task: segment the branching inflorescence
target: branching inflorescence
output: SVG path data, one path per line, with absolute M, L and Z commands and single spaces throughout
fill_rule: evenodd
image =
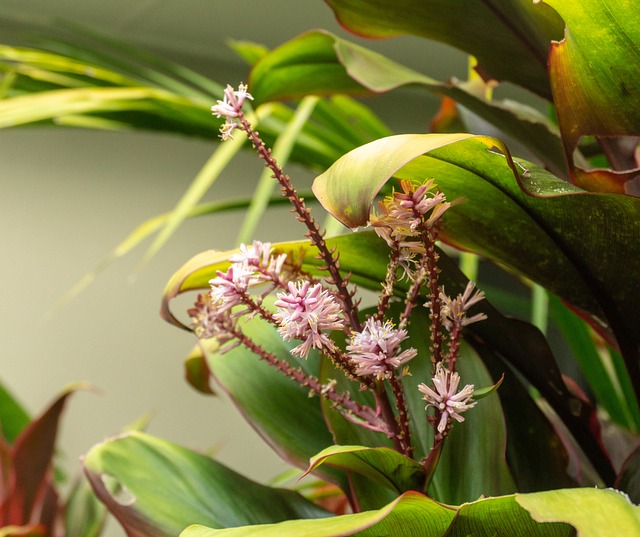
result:
M 451 207 L 432 179 L 418 185 L 403 179 L 399 189 L 379 203 L 379 210 L 370 216 L 370 225 L 389 247 L 389 262 L 375 314 L 363 317 L 359 312 L 355 288 L 349 285 L 349 276 L 341 272 L 337 254 L 327 246 L 324 236 L 289 180 L 243 114 L 242 103 L 253 98 L 242 83 L 237 91 L 227 85 L 223 100 L 212 107 L 213 114 L 226 119 L 220 131 L 223 140 L 230 138 L 237 129 L 244 132 L 281 187 L 282 195 L 290 200 L 297 217 L 306 227 L 306 236 L 318 252 L 326 278 L 321 281 L 307 273 L 286 254 L 274 251 L 270 244 L 256 241 L 250 246 L 242 245 L 239 252 L 230 257 L 228 270 L 217 272 L 208 295 L 201 295 L 189 313 L 198 338 L 218 340 L 220 353 L 240 344 L 314 394 L 327 398 L 347 420 L 387 435 L 402 454 L 413 457 L 409 414 L 402 377 L 409 374 L 411 361 L 419 352 L 409 345 L 409 327 L 415 306 L 424 305 L 430 310 L 430 357 L 432 374 L 431 383 L 418 385 L 428 410 L 426 420 L 434 430 L 433 453 L 422 462 L 427 467 L 438 458 L 431 455 L 440 448 L 454 421 L 464 422 L 462 413 L 474 407 L 474 386 L 469 384 L 458 390 L 460 377 L 456 370 L 462 328 L 485 318 L 484 314 L 467 315 L 468 309 L 484 298 L 470 282 L 464 293 L 453 299 L 448 297 L 438 282 L 438 255 L 435 245 L 442 216 Z M 290 351 L 294 357 L 307 358 L 313 350 L 327 356 L 348 378 L 373 394 L 375 405 L 370 407 L 353 401 L 348 391 L 339 392 L 336 380 L 325 383 L 272 354 L 245 335 L 239 320 L 256 318 L 273 325 L 284 340 L 300 342 Z M 403 295 L 404 308 L 394 323 L 389 317 L 390 303 Z M 341 347 L 335 335 L 340 333 L 347 343 Z M 275 301 L 265 299 L 275 293 Z

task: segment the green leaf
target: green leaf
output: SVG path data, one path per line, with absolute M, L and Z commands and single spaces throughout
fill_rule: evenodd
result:
M 567 158 L 573 163 L 573 152 L 582 136 L 640 136 L 640 89 L 636 83 L 640 76 L 640 13 L 633 2 L 621 1 L 613 3 L 603 0 L 546 0 L 563 18 L 566 24 L 564 39 L 552 45 L 549 60 L 549 70 L 557 115 Z M 629 176 L 623 175 L 617 180 L 611 179 L 608 185 L 600 186 L 599 190 L 624 192 L 624 180 Z M 577 180 L 586 184 L 592 189 L 596 187 L 594 178 L 589 179 L 587 174 L 578 174 Z M 593 38 L 597 37 L 598 47 L 593 47 Z M 594 171 L 595 176 L 603 176 Z
M 614 473 L 597 440 L 593 436 L 590 426 L 594 410 L 566 389 L 552 353 L 542 334 L 528 323 L 504 317 L 485 300 L 476 312 L 483 311 L 488 315 L 488 320 L 472 325 L 471 331 L 490 351 L 515 368 L 540 391 L 563 420 L 589 457 L 608 482 L 613 483 Z M 384 242 L 371 231 L 338 237 L 327 241 L 329 247 L 339 249 L 342 270 L 352 275 L 352 281 L 367 289 L 380 290 L 380 283 L 385 278 L 388 256 Z M 172 299 L 185 292 L 209 287 L 208 283 L 218 270 L 226 270 L 231 252 L 210 252 L 197 255 L 176 272 L 165 288 L 162 306 L 162 316 L 169 322 L 181 328 L 186 328 L 173 314 L 170 307 Z M 415 396 L 408 399 L 409 410 L 416 421 L 412 426 L 418 457 L 426 456 L 431 445 L 429 430 L 418 417 L 423 415 L 424 403 L 418 395 L 417 384 L 430 377 L 430 368 L 426 321 L 413 322 L 409 327 L 412 344 L 420 351 L 411 366 L 414 375 L 403 378 L 404 388 Z M 345 445 L 390 446 L 389 440 L 383 435 L 356 426 L 346 421 L 327 404 L 323 403 L 326 419 L 337 443 Z M 316 257 L 317 251 L 305 241 L 275 244 L 276 250 L 290 253 L 305 270 L 321 276 L 317 269 L 322 264 Z M 440 252 L 441 283 L 452 297 L 466 289 L 467 280 L 458 268 L 444 253 Z M 549 453 L 557 454 L 548 463 L 561 469 L 565 454 L 546 420 L 537 415 L 537 421 L 547 425 L 538 440 L 551 443 Z M 341 389 L 352 391 L 353 385 L 326 362 L 321 369 L 321 381 L 337 380 Z M 369 395 L 356 389 L 352 399 L 362 403 L 374 404 Z M 501 361 L 492 373 L 494 383 L 510 367 Z M 548 480 L 533 479 L 533 491 L 548 487 Z M 526 440 L 519 437 L 521 445 L 528 445 Z M 524 438 L 529 438 L 527 429 L 523 429 Z M 516 414 L 514 423 L 521 424 Z M 530 401 L 525 393 L 524 401 Z M 523 387 L 514 387 L 517 392 Z M 516 399 L 524 397 L 518 393 Z M 567 482 L 560 478 L 562 485 Z
M 605 535 L 621 535 L 630 536 L 640 534 L 640 507 L 631 504 L 625 496 L 613 490 L 583 489 L 569 489 L 537 493 L 516 495 L 516 501 L 530 513 L 534 520 L 541 522 L 563 522 L 568 523 L 575 527 L 580 537 L 599 537 Z
M 411 490 L 416 491 L 423 491 L 425 484 L 425 471 L 422 465 L 390 448 L 372 448 L 360 446 L 331 446 L 310 459 L 309 473 L 320 465 L 325 464 L 360 474 L 385 487 L 395 491 L 400 494 Z
M 83 477 L 75 482 L 70 493 L 64 509 L 65 530 L 64 537 L 100 537 L 103 531 L 107 514 L 106 508 L 95 496 L 87 480 Z
M 624 391 L 625 386 L 619 383 L 614 371 L 606 366 L 608 357 L 602 356 L 608 351 L 597 343 L 587 324 L 566 306 L 556 297 L 552 295 L 550 299 L 552 321 L 558 326 L 571 350 L 572 354 L 595 396 L 598 403 L 603 407 L 614 422 L 627 428 L 636 431 L 640 430 L 640 413 L 635 403 L 635 397 L 632 390 Z
M 195 347 L 185 360 L 185 377 L 188 383 L 199 392 L 206 395 L 216 395 L 215 390 L 210 386 L 211 374 L 206 359 L 200 347 Z
M 26 427 L 30 420 L 29 415 L 23 407 L 14 397 L 4 385 L 0 382 L 0 435 L 8 444 L 12 444 L 24 428 Z
M 354 535 L 369 537 L 384 535 L 390 537 L 490 537 L 498 535 L 508 535 L 512 537 L 569 537 L 576 534 L 573 525 L 578 531 L 580 536 L 593 537 L 605 535 L 636 535 L 640 529 L 639 509 L 615 491 L 592 489 L 567 489 L 563 490 L 480 499 L 457 508 L 440 505 L 417 493 L 406 493 L 381 509 L 328 519 L 291 521 L 280 524 L 216 530 L 198 526 L 188 527 L 180 537 L 281 537 L 333 537 Z
M 566 174 L 565 157 L 556 127 L 538 112 L 521 104 L 517 106 L 507 101 L 488 101 L 478 95 L 471 85 L 454 81 L 442 83 L 390 60 L 379 54 L 339 38 L 326 31 L 312 31 L 295 38 L 265 56 L 252 71 L 251 80 L 252 93 L 258 101 L 295 98 L 309 94 L 323 95 L 339 93 L 358 95 L 364 93 L 384 93 L 405 85 L 418 85 L 431 92 L 449 97 L 519 142 L 530 150 L 540 162 L 545 162 L 555 173 Z M 321 68 L 322 74 L 315 73 Z
M 476 331 L 482 326 L 491 334 L 467 335 L 469 341 L 494 379 L 499 377 L 503 379 L 495 397 L 499 398 L 504 417 L 506 433 L 506 460 L 518 492 L 530 492 L 576 486 L 576 482 L 568 474 L 569 456 L 561 438 L 522 382 L 520 377 L 514 374 L 512 367 L 520 368 L 528 378 L 547 374 L 552 388 L 559 381 L 559 372 L 554 364 L 548 369 L 548 355 L 539 346 L 542 335 L 530 325 L 511 320 L 502 326 L 488 310 L 489 320 L 477 324 Z M 499 334 L 503 335 L 501 340 L 508 339 L 504 349 L 511 349 L 514 355 L 525 353 L 525 362 L 535 362 L 540 372 L 533 375 L 509 356 L 507 360 L 494 343 Z M 584 412 L 579 424 L 572 424 L 572 430 L 584 431 L 588 426 L 588 418 L 594 414 Z M 542 388 L 547 397 L 551 390 Z M 564 414 L 568 414 L 565 402 Z
M 415 35 L 443 42 L 465 51 L 478 59 L 480 73 L 487 79 L 506 80 L 527 88 L 548 99 L 550 95 L 546 67 L 550 40 L 560 38 L 562 34 L 562 21 L 554 11 L 546 6 L 535 6 L 527 0 L 498 0 L 489 4 L 479 0 L 462 0 L 453 10 L 448 0 L 425 0 L 417 2 L 410 0 L 378 0 L 374 3 L 366 0 L 328 0 L 340 23 L 345 27 L 358 35 L 374 38 L 385 38 L 407 34 Z
M 219 530 L 214 530 L 200 526 L 188 527 L 180 537 L 332 537 L 354 535 L 369 537 L 384 535 L 390 537 L 442 537 L 455 515 L 455 510 L 443 506 L 418 493 L 408 492 L 381 509 L 320 520 L 287 521 L 281 524 Z
M 96 445 L 84 458 L 84 467 L 95 493 L 124 526 L 129 536 L 174 537 L 190 524 L 198 523 L 218 528 L 251 524 L 270 523 L 289 519 L 322 517 L 330 515 L 292 491 L 268 487 L 251 481 L 205 456 L 143 433 L 135 432 Z M 111 493 L 106 484 L 115 482 L 122 487 L 119 493 Z
M 432 177 L 449 200 L 464 199 L 445 214 L 441 238 L 459 248 L 474 251 L 503 264 L 551 290 L 572 304 L 605 322 L 614 333 L 634 385 L 640 387 L 638 352 L 640 337 L 634 322 L 640 317 L 640 303 L 634 298 L 640 295 L 640 267 L 626 261 L 640 255 L 640 199 L 620 195 L 587 194 L 529 163 L 512 159 L 504 146 L 494 138 L 463 135 L 401 135 L 375 141 L 348 153 L 315 180 L 314 191 L 320 202 L 337 218 L 350 227 L 367 224 L 371 203 L 379 190 L 393 175 L 417 181 Z M 606 325 L 598 327 L 602 334 L 611 338 Z
M 301 468 L 306 468 L 310 457 L 332 444 L 332 438 L 326 427 L 320 406 L 320 398 L 310 398 L 308 390 L 300 386 L 260 359 L 252 352 L 243 347 L 237 347 L 223 354 L 207 353 L 207 362 L 212 375 L 224 392 L 228 394 L 245 418 L 271 447 L 286 461 Z M 258 319 L 242 323 L 243 333 L 260 346 L 280 359 L 317 377 L 319 356 L 311 356 L 305 360 L 291 355 L 290 351 L 294 344 L 284 342 L 272 325 Z M 327 478 L 344 486 L 343 473 L 329 469 L 319 472 Z

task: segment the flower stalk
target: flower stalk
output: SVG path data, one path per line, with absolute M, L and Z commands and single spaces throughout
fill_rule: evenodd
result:
M 403 179 L 399 189 L 379 203 L 379 212 L 372 213 L 369 223 L 390 249 L 388 266 L 374 313 L 361 320 L 354 290 L 349 287 L 349 276 L 341 272 L 338 251 L 329 248 L 309 209 L 242 111 L 242 104 L 252 96 L 243 84 L 237 91 L 228 86 L 223 99 L 211 109 L 217 116 L 227 118 L 220 131 L 223 139 L 231 138 L 236 130 L 243 131 L 280 186 L 282 195 L 289 200 L 297 219 L 305 225 L 307 238 L 316 249 L 323 265 L 319 270 L 327 274 L 322 282 L 307 275 L 285 254 L 276 254 L 268 243 L 254 242 L 252 246 L 241 245 L 239 252 L 230 257 L 231 264 L 226 272 L 219 271 L 211 281 L 211 295 L 200 299 L 190 313 L 194 321 L 194 329 L 199 337 L 215 337 L 221 343 L 223 351 L 240 344 L 315 396 L 325 397 L 346 420 L 389 437 L 397 451 L 413 459 L 415 450 L 411 435 L 409 407 L 403 377 L 410 374 L 411 361 L 418 357 L 418 351 L 408 344 L 408 330 L 416 307 L 427 297 L 424 305 L 429 308 L 429 357 L 432 370 L 430 382 L 419 384 L 418 389 L 426 403 L 426 419 L 434 431 L 433 446 L 423 463 L 429 482 L 439 459 L 443 444 L 454 422 L 464 422 L 462 414 L 475 406 L 473 385 L 467 384 L 459 391 L 460 377 L 455 368 L 464 326 L 486 318 L 480 313 L 468 318 L 467 311 L 484 297 L 471 283 L 463 293 L 454 299 L 448 298 L 438 281 L 440 272 L 436 244 L 441 218 L 451 205 L 430 179 L 419 185 Z M 273 325 L 283 340 L 299 342 L 290 352 L 295 359 L 307 359 L 312 351 L 322 353 L 351 380 L 372 393 L 376 404 L 372 407 L 353 402 L 348 392 L 337 393 L 335 380 L 323 385 L 318 379 L 272 354 L 244 334 L 237 320 L 245 316 L 248 322 L 256 316 Z M 404 307 L 395 323 L 389 317 L 392 304 L 403 296 Z M 336 342 L 335 335 L 341 332 L 348 338 L 344 349 Z M 273 303 L 263 300 L 271 293 L 278 295 Z M 405 292 L 399 289 L 406 278 Z

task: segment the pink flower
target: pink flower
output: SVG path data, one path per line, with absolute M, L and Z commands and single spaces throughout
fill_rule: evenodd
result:
M 466 385 L 463 389 L 456 393 L 460 379 L 458 373 L 453 373 L 444 367 L 439 363 L 436 369 L 436 373 L 432 380 L 436 391 L 423 383 L 418 386 L 419 389 L 424 395 L 423 399 L 428 402 L 427 408 L 432 407 L 436 408 L 441 414 L 440 420 L 437 429 L 439 433 L 443 433 L 452 419 L 462 423 L 465 418 L 459 415 L 477 404 L 472 399 L 474 391 L 474 385 Z
M 363 376 L 373 375 L 380 380 L 391 377 L 394 371 L 417 355 L 416 349 L 412 348 L 400 352 L 400 343 L 408 337 L 407 331 L 403 329 L 395 329 L 389 321 L 382 322 L 369 317 L 361 332 L 357 332 L 352 335 L 350 343 L 347 347 L 348 355 L 356 366 L 356 374 Z
M 235 263 L 228 267 L 227 272 L 217 271 L 217 277 L 209 281 L 211 288 L 211 296 L 213 301 L 220 311 L 224 311 L 228 310 L 242 303 L 243 298 L 250 286 L 256 283 L 254 277 L 254 271 L 246 265 L 241 263 Z
M 443 291 L 439 294 L 442 301 L 442 309 L 441 311 L 443 324 L 450 332 L 455 326 L 459 329 L 463 327 L 486 319 L 488 317 L 483 313 L 479 313 L 471 317 L 467 317 L 467 311 L 474 305 L 484 299 L 484 293 L 476 289 L 474 283 L 469 281 L 464 292 L 452 300 Z
M 224 91 L 223 101 L 218 100 L 216 105 L 212 106 L 211 110 L 217 117 L 238 118 L 239 116 L 244 102 L 247 98 L 253 101 L 253 97 L 247 91 L 247 86 L 241 83 L 237 92 L 232 86 L 227 85 Z
M 226 272 L 217 271 L 217 277 L 210 280 L 211 290 L 211 297 L 221 310 L 227 310 L 246 302 L 247 294 L 251 288 L 270 281 L 275 284 L 282 284 L 281 277 L 282 269 L 287 257 L 285 253 L 274 257 L 270 243 L 263 243 L 255 240 L 252 246 L 240 245 L 240 251 L 230 256 L 229 260 L 231 264 Z M 272 292 L 274 285 L 266 289 L 265 294 Z
M 293 339 L 304 340 L 303 343 L 291 350 L 292 354 L 307 358 L 311 348 L 324 349 L 333 349 L 334 345 L 330 338 L 323 332 L 327 331 L 344 329 L 344 323 L 340 306 L 333 296 L 319 284 L 312 284 L 308 281 L 288 282 L 289 293 L 278 293 L 278 299 L 274 304 L 278 309 L 274 316 L 278 324 L 278 330 L 283 339 L 288 341 Z
M 402 180 L 400 184 L 402 192 L 394 192 L 392 196 L 387 196 L 379 205 L 381 214 L 372 216 L 371 223 L 378 234 L 388 242 L 394 240 L 402 243 L 408 237 L 417 237 L 420 233 L 418 228 L 423 224 L 430 228 L 436 223 L 450 206 L 443 193 L 438 191 L 434 193 L 430 192 L 435 185 L 432 179 L 417 187 L 407 180 Z M 416 246 L 410 243 L 404 247 Z
M 241 83 L 237 92 L 233 87 L 229 85 L 225 88 L 222 102 L 218 100 L 216 105 L 212 106 L 211 110 L 218 118 L 225 117 L 226 121 L 220 128 L 222 140 L 233 139 L 232 133 L 235 128 L 240 127 L 236 119 L 240 117 L 242 111 L 242 107 L 246 99 L 254 99 L 247 91 L 247 86 Z
M 191 317 L 192 325 L 195 335 L 200 339 L 208 339 L 215 338 L 220 345 L 235 338 L 231 333 L 235 325 L 235 321 L 232 318 L 229 311 L 221 311 L 213 302 L 210 295 L 203 294 L 199 294 L 193 307 L 188 310 L 188 315 Z
M 254 241 L 252 246 L 240 245 L 240 251 L 229 258 L 229 262 L 242 264 L 256 271 L 255 277 L 256 281 L 273 281 L 275 284 L 280 282 L 284 264 L 287 259 L 287 254 L 274 255 L 270 243 L 263 243 L 259 241 Z

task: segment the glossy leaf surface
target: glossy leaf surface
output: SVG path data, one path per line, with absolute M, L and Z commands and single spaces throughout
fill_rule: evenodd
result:
M 441 238 L 460 248 L 474 251 L 500 262 L 555 292 L 578 308 L 607 321 L 620 346 L 633 382 L 640 387 L 640 372 L 637 353 L 640 337 L 634 322 L 640 317 L 640 303 L 634 298 L 640 295 L 640 268 L 625 261 L 640 255 L 640 200 L 622 195 L 587 194 L 527 162 L 512 160 L 507 150 L 499 141 L 490 138 L 447 135 L 401 135 L 375 141 L 347 154 L 315 180 L 314 191 L 321 202 L 336 217 L 350 227 L 365 225 L 376 193 L 393 176 L 420 181 L 432 176 L 449 200 L 464 199 L 444 215 Z
M 180 537 L 243 537 L 247 536 L 266 537 L 333 537 L 353 535 L 368 537 L 383 535 L 390 537 L 453 537 L 509 535 L 515 537 L 571 537 L 577 528 L 581 537 L 593 537 L 605 535 L 636 535 L 640 530 L 640 510 L 623 496 L 612 490 L 572 489 L 481 499 L 456 508 L 440 505 L 417 493 L 407 493 L 380 510 L 320 520 L 286 522 L 281 524 L 217 530 L 196 526 L 186 529 Z
M 271 488 L 251 481 L 205 456 L 143 433 L 133 432 L 95 446 L 84 458 L 85 471 L 97 495 L 126 529 L 128 535 L 138 537 L 175 537 L 189 524 L 198 523 L 218 528 L 250 524 L 268 523 L 291 519 L 330 516 L 328 513 L 312 504 L 293 491 Z M 118 492 L 111 492 L 107 486 L 113 482 L 122 487 Z
M 480 66 L 479 71 L 487 78 L 511 81 L 545 97 L 550 97 L 546 68 L 547 55 L 550 41 L 562 37 L 562 20 L 547 6 L 535 6 L 527 0 L 500 0 L 489 3 L 478 0 L 467 0 L 458 2 L 454 10 L 448 0 L 327 0 L 342 25 L 358 35 L 375 38 L 382 38 L 410 34 L 441 41 L 465 51 L 477 58 Z
M 310 459 L 309 472 L 323 464 L 337 467 L 352 472 L 358 473 L 385 487 L 400 493 L 412 490 L 417 491 L 423 490 L 425 474 L 422 465 L 390 448 L 369 448 L 361 446 L 331 446 Z
M 537 493 L 516 495 L 516 501 L 529 512 L 534 519 L 540 522 L 564 522 L 570 524 L 576 528 L 580 537 L 599 537 L 603 535 L 626 535 L 630 536 L 640 534 L 640 507 L 634 505 L 622 494 L 610 489 L 600 490 L 592 488 L 586 489 L 567 489 Z
M 560 373 L 542 334 L 530 325 L 504 317 L 484 301 L 478 310 L 487 313 L 488 320 L 472 326 L 473 330 L 489 349 L 514 366 L 545 395 L 584 445 L 592 442 L 588 430 L 592 412 L 565 389 Z M 388 255 L 383 242 L 371 232 L 347 235 L 328 240 L 329 247 L 338 247 L 342 269 L 352 273 L 352 280 L 365 288 L 378 290 L 385 274 Z M 414 421 L 412 426 L 418 458 L 426 456 L 431 444 L 428 428 L 424 419 L 424 404 L 416 385 L 429 378 L 430 370 L 426 319 L 418 310 L 416 319 L 409 327 L 413 347 L 419 348 L 419 355 L 411 363 L 413 375 L 403 378 L 407 392 L 413 395 L 408 402 Z M 185 327 L 173 314 L 170 308 L 172 299 L 183 292 L 209 288 L 208 282 L 218 270 L 225 270 L 231 252 L 211 252 L 201 253 L 185 264 L 174 276 L 166 288 L 163 303 L 164 318 L 180 327 Z M 473 470 L 474 477 L 465 481 L 466 485 L 459 490 L 465 501 L 478 496 L 495 479 L 496 483 L 503 482 L 500 472 L 493 471 L 504 463 L 504 442 L 479 420 L 475 424 L 479 427 L 473 434 L 484 439 L 485 448 L 498 450 L 488 457 L 492 462 L 478 469 L 471 444 L 466 443 L 467 454 L 462 457 Z M 390 441 L 385 436 L 351 424 L 323 401 L 325 418 L 337 442 L 344 445 L 360 445 L 372 447 L 391 446 Z M 546 465 L 563 469 L 566 462 L 566 455 L 553 430 L 547 427 L 538 431 L 539 435 L 536 439 L 548 448 Z M 441 282 L 452 296 L 463 291 L 467 281 L 456 266 L 445 254 L 441 253 Z M 276 250 L 288 252 L 300 259 L 304 269 L 314 272 L 320 263 L 315 256 L 315 249 L 302 242 L 274 244 Z M 341 389 L 352 391 L 354 400 L 369 404 L 374 402 L 334 370 L 326 360 L 320 370 L 321 382 L 336 380 Z M 538 490 L 568 483 L 561 475 L 550 480 L 545 478 L 546 472 L 534 470 L 539 467 L 529 462 L 525 465 L 532 470 L 535 479 L 528 484 L 529 490 Z M 480 386 L 487 386 L 497 381 L 509 367 L 500 361 L 491 379 L 484 373 L 469 380 Z M 480 403 L 490 407 L 500 403 L 493 397 L 488 397 Z M 599 449 L 595 444 L 585 448 L 597 460 Z M 526 449 L 522 453 L 522 461 L 535 456 Z M 503 418 L 499 415 L 493 425 L 501 430 Z M 440 489 L 443 494 L 453 494 L 448 485 Z M 478 358 L 471 353 L 468 365 L 478 362 Z M 531 446 L 535 444 L 522 439 L 520 445 Z M 455 483 L 455 478 L 443 478 L 451 484 Z M 373 498 L 373 505 L 380 506 L 379 499 Z M 506 492 L 498 486 L 493 493 Z M 546 419 L 536 415 L 536 419 L 546 423 Z M 518 396 L 528 398 L 527 394 L 518 392 Z M 474 428 L 474 422 L 464 426 Z M 577 407 L 581 411 L 575 416 Z
M 443 535 L 450 524 L 455 514 L 453 509 L 447 508 L 420 494 L 408 492 L 381 509 L 315 521 L 288 521 L 281 524 L 228 529 L 217 531 L 202 527 L 187 528 L 180 537 L 294 537 L 328 537 L 354 535 L 372 537 L 382 535 L 393 537 L 439 537 Z
M 308 390 L 299 386 L 242 346 L 223 354 L 207 353 L 207 364 L 218 385 L 227 393 L 249 423 L 284 460 L 300 468 L 306 468 L 310 457 L 332 444 L 332 438 L 325 425 L 318 398 L 309 398 Z M 241 324 L 243 333 L 264 349 L 272 353 L 280 360 L 302 369 L 308 374 L 317 376 L 318 359 L 317 354 L 306 360 L 291 356 L 290 351 L 294 344 L 284 342 L 273 326 L 261 320 L 255 319 Z M 327 470 L 320 473 L 325 477 L 344 485 L 341 472 Z
M 559 124 L 567 156 L 572 162 L 574 149 L 582 136 L 640 136 L 640 89 L 636 81 L 640 78 L 640 12 L 634 2 L 628 1 L 586 0 L 546 0 L 563 18 L 566 24 L 564 39 L 553 44 L 550 55 L 550 76 Z M 620 192 L 624 192 L 624 175 L 617 182 L 612 178 L 607 185 L 596 186 L 598 181 L 582 174 L 576 178 L 586 182 L 591 189 Z
M 557 128 L 537 111 L 522 104 L 516 106 L 510 101 L 488 101 L 478 95 L 472 86 L 455 81 L 440 82 L 395 62 L 379 54 L 349 42 L 325 31 L 311 31 L 295 38 L 272 51 L 257 64 L 252 72 L 250 82 L 252 93 L 259 102 L 296 98 L 309 94 L 326 95 L 345 93 L 355 95 L 387 92 L 405 85 L 417 85 L 431 92 L 450 97 L 467 109 L 520 143 L 533 156 L 559 174 L 565 174 L 566 164 Z

